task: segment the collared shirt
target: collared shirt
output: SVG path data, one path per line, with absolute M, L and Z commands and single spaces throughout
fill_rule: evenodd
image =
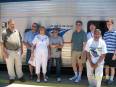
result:
M 83 42 L 86 42 L 87 41 L 87 37 L 86 33 L 82 30 L 80 32 L 74 31 L 76 32 L 73 32 L 71 41 L 72 43 L 72 51 L 82 51 L 83 49 Z
M 104 37 L 103 37 L 106 43 L 107 47 L 108 53 L 114 53 L 114 52 L 116 49 L 116 31 L 112 30 L 113 31 L 109 31 L 105 32 Z
M 31 30 L 27 32 L 24 34 L 24 42 L 25 42 L 31 45 L 34 38 L 38 33 L 36 32 L 32 32 Z
M 94 34 L 92 32 L 88 32 L 87 35 L 87 39 L 88 41 L 91 37 L 92 39 Z
M 37 48 L 35 48 L 36 52 L 48 50 L 49 40 L 48 36 L 46 35 L 36 35 L 33 41 L 32 40 L 32 44 Z M 38 53 L 37 52 L 37 54 L 38 54 Z
M 3 42 L 5 47 L 10 50 L 18 50 L 21 46 L 22 37 L 21 36 L 19 32 L 17 32 L 19 31 L 15 29 L 12 31 L 9 30 L 11 29 L 7 29 L 3 31 L 2 34 L 2 42 Z

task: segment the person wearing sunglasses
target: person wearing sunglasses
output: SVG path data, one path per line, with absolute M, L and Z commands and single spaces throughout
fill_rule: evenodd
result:
M 37 23 L 33 23 L 30 31 L 26 32 L 24 36 L 24 41 L 23 41 L 25 46 L 26 46 L 27 49 L 26 54 L 26 64 L 30 65 L 29 66 L 29 70 L 30 74 L 29 77 L 31 81 L 33 78 L 33 68 L 34 70 L 33 66 L 29 63 L 29 60 L 31 56 L 31 52 L 32 42 L 34 38 L 38 33 L 36 32 L 38 28 L 38 24 Z

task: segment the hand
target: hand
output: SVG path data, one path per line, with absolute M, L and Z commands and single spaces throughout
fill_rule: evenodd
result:
M 52 48 L 56 48 L 56 45 L 51 45 Z
M 3 58 L 5 59 L 8 58 L 9 54 L 5 51 L 3 54 Z
M 94 64 L 94 68 L 95 70 L 98 66 L 98 64 Z
M 50 54 L 48 54 L 48 61 L 51 57 Z
M 3 61 L 6 65 L 6 58 L 3 57 Z
M 94 69 L 96 69 L 98 65 L 98 64 L 91 63 L 91 67 Z
M 21 49 L 21 55 L 23 55 L 23 49 Z
M 31 53 L 31 55 L 30 60 L 33 61 L 34 57 L 34 53 Z
M 31 49 L 31 45 L 30 44 L 26 44 L 26 47 Z
M 82 58 L 85 58 L 85 60 L 87 56 L 85 55 L 87 54 L 86 51 L 82 51 Z
M 6 59 L 8 59 L 9 54 L 6 52 L 4 52 L 3 55 L 3 62 L 6 63 Z
M 116 60 L 116 55 L 114 54 L 112 58 L 112 60 Z

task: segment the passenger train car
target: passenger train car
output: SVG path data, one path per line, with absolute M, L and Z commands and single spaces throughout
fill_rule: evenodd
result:
M 105 22 L 107 19 L 111 17 L 114 21 L 114 27 L 116 30 L 116 0 L 28 0 L 15 0 L 18 2 L 12 1 L 14 2 L 4 2 L 4 1 L 0 3 L 0 40 L 1 38 L 1 32 L 8 26 L 5 26 L 8 19 L 14 19 L 16 23 L 16 28 L 20 31 L 22 36 L 24 36 L 24 33 L 25 29 L 30 29 L 32 23 L 35 22 L 41 25 L 45 26 L 48 32 L 51 32 L 53 27 L 59 27 L 60 29 L 60 35 L 63 37 L 64 41 L 64 46 L 62 50 L 62 59 L 63 67 L 70 67 L 71 65 L 71 39 L 72 33 L 75 29 L 75 21 L 78 20 L 82 20 L 83 24 L 83 28 L 85 31 L 86 32 L 88 31 L 90 22 L 92 22 L 96 23 L 97 27 L 97 28 L 101 29 L 101 30 L 103 34 L 106 30 L 106 27 Z M 0 48 L 0 63 L 2 64 L 4 63 L 2 59 L 2 52 Z M 25 54 L 24 52 L 23 59 L 23 64 L 25 64 Z M 26 50 L 25 46 L 24 47 Z

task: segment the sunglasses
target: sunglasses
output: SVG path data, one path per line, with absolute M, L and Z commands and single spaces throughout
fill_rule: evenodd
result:
M 57 31 L 53 31 L 53 33 L 59 33 Z
M 35 28 L 37 27 L 35 26 L 31 26 Z

